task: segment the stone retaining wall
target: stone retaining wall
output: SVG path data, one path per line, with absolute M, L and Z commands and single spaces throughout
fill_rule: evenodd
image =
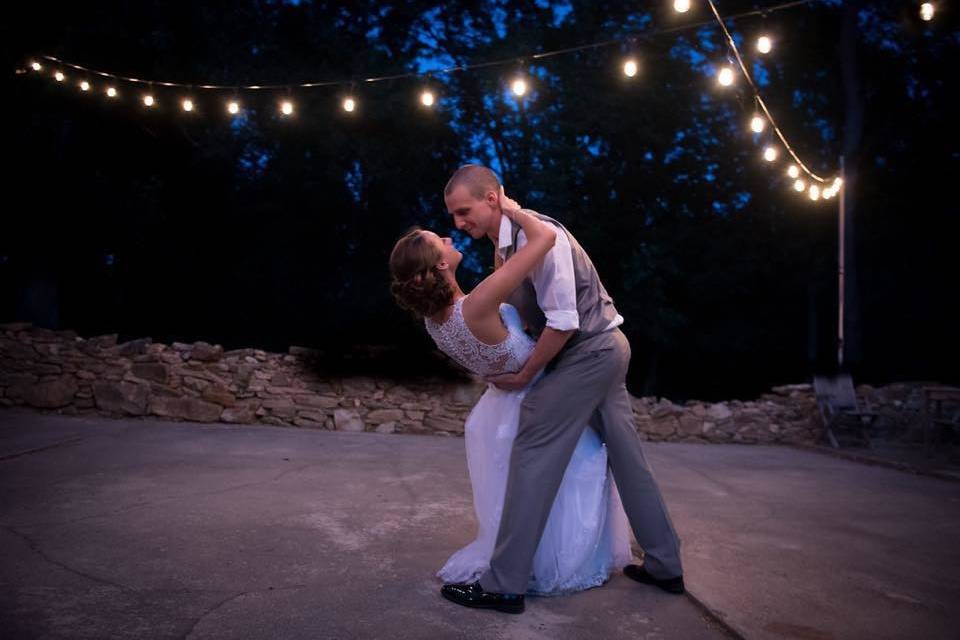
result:
M 0 325 L 0 406 L 25 406 L 67 414 L 97 414 L 114 417 L 151 416 L 200 422 L 251 423 L 332 430 L 462 435 L 464 419 L 486 385 L 476 382 L 452 382 L 439 379 L 400 381 L 375 377 L 328 378 L 318 375 L 317 351 L 293 346 L 286 355 L 254 349 L 223 350 L 221 346 L 203 342 L 163 344 L 144 338 L 118 344 L 116 334 L 83 338 L 70 331 L 54 331 L 20 323 Z M 814 442 L 822 436 L 822 426 L 809 385 L 780 386 L 755 401 L 714 403 L 688 402 L 682 406 L 660 398 L 633 398 L 638 430 L 646 440 L 718 442 Z

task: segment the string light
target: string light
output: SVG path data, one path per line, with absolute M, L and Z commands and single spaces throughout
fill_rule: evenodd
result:
M 238 101 L 230 101 L 227 106 L 227 111 L 231 114 L 238 114 L 240 109 Z
M 351 81 L 337 80 L 313 81 L 293 85 L 261 84 L 240 85 L 192 84 L 168 82 L 116 75 L 105 71 L 92 69 L 58 59 L 53 56 L 45 55 L 43 57 L 54 63 L 66 65 L 87 73 L 94 73 L 101 76 L 132 83 L 157 84 L 167 87 L 213 90 L 269 90 L 344 85 Z M 751 16 L 766 16 L 771 13 L 813 3 L 818 0 L 789 0 L 778 5 L 744 11 L 726 16 L 723 20 L 732 21 Z M 603 41 L 583 44 L 556 50 L 536 53 L 533 57 L 537 59 L 560 54 L 599 48 L 621 43 L 621 39 L 611 39 Z M 483 67 L 499 66 L 517 62 L 522 59 L 509 59 L 473 64 L 457 64 L 430 72 L 445 74 Z M 673 26 L 661 29 L 651 29 L 644 32 L 645 38 L 662 33 L 674 33 L 678 31 L 701 28 L 704 24 L 692 23 L 681 27 Z M 403 73 L 366 78 L 364 82 L 392 81 L 405 78 L 421 77 L 421 72 L 412 71 Z M 692 7 L 691 0 L 675 0 L 675 6 L 683 13 Z M 713 0 L 707 0 L 709 5 Z
M 291 115 L 294 110 L 294 106 L 291 100 L 286 100 L 281 103 L 281 112 L 285 115 Z M 347 110 L 352 110 L 351 108 Z
M 734 39 L 726 25 L 725 19 L 721 17 L 714 0 L 706 0 L 717 24 L 723 33 L 729 48 L 744 76 L 754 93 L 755 100 L 769 122 L 771 127 L 787 153 L 791 156 L 797 166 L 805 172 L 812 181 L 823 183 L 827 181 L 816 174 L 805 165 L 790 145 L 785 136 L 780 130 L 762 98 L 758 88 L 745 64 Z M 803 191 L 805 183 L 798 179 L 794 184 L 796 191 Z M 718 76 L 722 85 L 725 78 Z M 765 17 L 766 9 L 759 13 Z M 732 82 L 732 73 L 728 79 Z
M 827 179 L 818 176 L 803 163 L 781 132 L 761 96 L 725 23 L 746 16 L 760 16 L 764 18 L 771 12 L 813 2 L 814 0 L 788 1 L 773 7 L 753 10 L 721 17 L 713 0 L 706 1 L 727 40 L 732 54 L 728 59 L 729 63 L 719 67 L 717 73 L 718 83 L 725 88 L 737 83 L 735 72 L 737 64 L 754 91 L 757 109 L 750 122 L 751 131 L 762 134 L 770 126 L 781 144 L 765 147 L 763 155 L 768 162 L 774 162 L 779 156 L 781 145 L 796 163 L 789 166 L 786 174 L 802 185 L 800 190 L 806 190 L 806 182 L 799 179 L 801 171 L 806 173 L 812 182 L 826 183 Z M 121 82 L 140 83 L 151 87 L 155 84 L 167 87 L 181 87 L 185 91 L 226 89 L 261 90 L 290 89 L 290 85 L 259 85 L 225 86 L 210 84 L 189 85 L 180 83 L 127 77 L 85 67 L 45 55 L 39 57 L 55 65 L 75 69 L 82 75 L 94 74 Z M 509 86 L 513 94 L 518 97 L 527 95 L 530 85 L 523 67 L 524 60 L 519 58 L 466 65 L 458 65 L 432 72 L 445 73 L 483 67 L 506 65 L 511 63 L 521 65 Z M 532 58 L 539 58 L 618 44 L 620 40 L 613 39 L 538 53 Z M 639 71 L 635 38 L 630 40 L 622 66 L 622 71 L 627 78 L 635 77 Z M 755 41 L 756 50 L 762 54 L 772 52 L 773 40 L 764 28 Z M 390 81 L 403 78 L 421 77 L 416 71 L 398 74 L 365 78 L 364 82 Z M 345 85 L 347 81 L 329 80 L 292 85 L 300 88 Z M 703 25 L 690 24 L 649 31 L 644 34 L 646 38 L 656 33 L 698 28 Z M 923 2 L 920 8 L 921 18 L 931 21 L 935 12 L 934 2 Z M 817 193 L 825 199 L 835 195 L 840 187 L 836 182 L 830 187 L 817 186 Z M 436 102 L 436 96 L 425 88 L 420 95 L 421 105 L 431 108 Z M 693 3 L 689 0 L 673 0 L 673 9 L 680 14 L 691 10 Z M 345 111 L 352 112 L 358 107 L 353 96 L 343 99 L 342 106 Z M 194 102 L 190 98 L 180 101 L 184 112 L 194 111 Z M 153 95 L 145 94 L 142 99 L 144 106 L 153 107 L 156 103 Z M 281 105 L 281 112 L 289 116 L 293 111 L 293 102 L 286 102 Z M 37 72 L 44 68 L 38 59 L 28 61 L 28 66 Z M 105 89 L 110 98 L 118 97 L 114 85 Z M 54 76 L 59 83 L 67 79 L 62 71 L 57 70 Z M 229 113 L 239 113 L 239 105 L 227 104 Z M 89 91 L 90 83 L 84 80 L 80 85 L 82 90 Z
M 803 192 L 806 187 L 806 182 L 802 179 L 797 179 L 794 183 L 794 187 L 795 191 L 799 192 Z
M 920 16 L 924 21 L 928 21 L 932 20 L 934 16 L 935 10 L 934 4 L 930 2 L 926 2 L 921 4 L 920 9 Z
M 524 78 L 517 78 L 513 80 L 511 85 L 511 89 L 514 94 L 519 97 L 524 95 L 527 91 L 527 84 Z
M 734 80 L 734 74 L 732 69 L 728 66 L 723 66 L 720 70 L 718 74 L 718 81 L 720 85 L 726 87 L 732 85 Z
M 823 189 L 821 194 L 824 199 L 829 199 L 835 196 L 838 191 L 839 191 L 843 184 L 843 180 L 837 176 L 834 180 L 830 187 Z
M 818 185 L 814 184 L 809 187 L 808 195 L 811 200 L 816 201 L 820 199 L 820 189 Z

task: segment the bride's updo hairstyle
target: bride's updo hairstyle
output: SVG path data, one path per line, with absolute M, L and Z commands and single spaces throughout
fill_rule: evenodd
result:
M 436 267 L 442 257 L 441 252 L 429 242 L 423 230 L 419 227 L 414 227 L 397 241 L 391 253 L 389 261 L 391 276 L 391 293 L 399 306 L 409 311 L 418 318 L 430 317 L 451 303 L 453 296 L 453 288 Z

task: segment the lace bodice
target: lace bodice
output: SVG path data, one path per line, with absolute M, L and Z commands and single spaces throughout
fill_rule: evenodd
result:
M 504 341 L 496 345 L 489 345 L 481 342 L 471 333 L 464 320 L 462 313 L 462 305 L 466 296 L 455 301 L 453 312 L 445 323 L 438 324 L 425 317 L 426 329 L 441 350 L 461 365 L 480 376 L 519 371 L 533 349 L 535 341 L 524 333 L 522 320 L 515 308 L 508 304 L 500 304 L 500 315 L 508 331 L 508 336 Z

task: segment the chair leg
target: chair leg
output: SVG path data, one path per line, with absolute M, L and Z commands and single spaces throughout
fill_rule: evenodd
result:
M 826 428 L 826 434 L 831 445 L 834 449 L 840 449 L 839 444 L 833 432 L 832 427 L 828 425 Z
M 872 424 L 872 418 L 867 418 L 865 419 L 861 419 L 861 434 L 865 448 L 871 448 L 872 444 L 869 431 Z

